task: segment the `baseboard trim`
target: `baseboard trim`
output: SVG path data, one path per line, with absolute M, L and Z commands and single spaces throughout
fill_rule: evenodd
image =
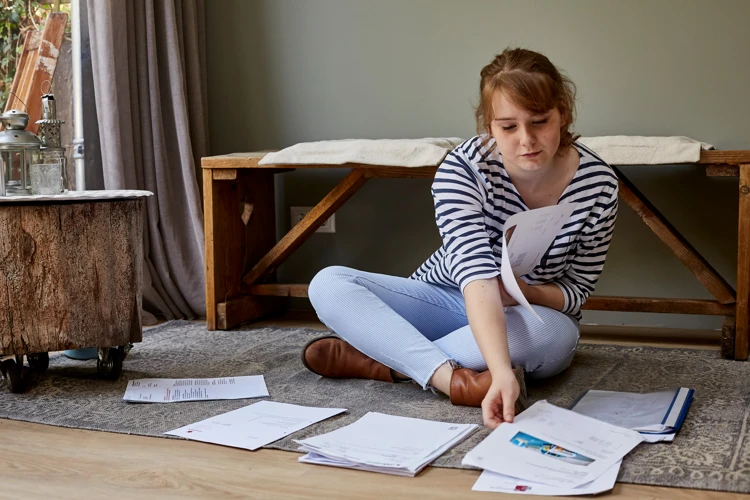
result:
M 581 324 L 581 336 L 583 340 L 616 340 L 633 341 L 664 342 L 673 343 L 677 342 L 688 343 L 694 342 L 718 346 L 721 338 L 721 330 L 701 329 L 691 329 L 622 325 Z M 284 315 L 285 319 L 319 322 L 316 313 L 310 310 L 296 309 L 288 309 Z
M 581 332 L 582 336 L 623 336 L 639 338 L 655 338 L 693 340 L 704 340 L 719 341 L 721 338 L 721 330 L 703 329 L 690 329 L 658 327 L 624 325 L 581 324 Z

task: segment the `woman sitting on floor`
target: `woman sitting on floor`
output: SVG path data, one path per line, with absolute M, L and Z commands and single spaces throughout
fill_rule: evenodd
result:
M 306 345 L 302 355 L 306 368 L 325 377 L 374 379 L 390 382 L 413 380 L 424 388 L 433 387 L 448 395 L 453 405 L 482 406 L 484 423 L 493 429 L 522 410 L 525 395 L 524 376 L 536 379 L 556 376 L 570 365 L 578 344 L 580 311 L 600 276 L 614 228 L 617 211 L 618 180 L 610 167 L 594 153 L 577 142 L 571 130 L 574 117 L 575 87 L 544 55 L 524 49 L 507 49 L 481 70 L 480 101 L 476 113 L 479 135 L 464 142 L 448 155 L 436 173 L 432 187 L 437 225 L 444 244 L 409 278 L 376 274 L 338 266 L 325 268 L 313 278 L 308 295 L 321 321 L 340 337 L 319 337 Z M 508 295 L 499 279 L 504 221 L 514 213 L 562 203 L 579 204 L 536 268 L 517 282 L 543 324 Z

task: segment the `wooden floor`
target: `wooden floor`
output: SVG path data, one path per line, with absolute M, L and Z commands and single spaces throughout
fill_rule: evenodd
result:
M 470 491 L 479 473 L 475 471 L 429 468 L 414 479 L 297 463 L 297 453 L 268 450 L 252 452 L 195 442 L 70 429 L 0 419 L 0 498 L 103 498 L 114 499 L 137 498 L 141 500 L 159 498 L 238 498 L 308 499 L 312 498 L 337 499 L 429 498 L 433 499 L 482 498 L 519 498 L 514 496 Z M 611 496 L 621 499 L 740 499 L 747 495 L 617 484 Z M 313 321 L 286 318 L 261 323 L 265 325 L 322 327 Z M 691 347 L 718 348 L 697 340 Z M 592 333 L 590 337 L 597 342 L 612 341 Z M 674 340 L 659 339 L 659 345 L 674 345 Z M 634 342 L 623 338 L 616 343 Z

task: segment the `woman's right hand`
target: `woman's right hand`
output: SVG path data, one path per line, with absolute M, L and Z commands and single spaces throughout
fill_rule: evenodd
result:
M 512 369 L 508 368 L 496 373 L 492 373 L 492 383 L 481 405 L 484 425 L 491 429 L 496 429 L 502 422 L 512 422 L 515 415 L 515 404 L 520 392 L 520 387 Z

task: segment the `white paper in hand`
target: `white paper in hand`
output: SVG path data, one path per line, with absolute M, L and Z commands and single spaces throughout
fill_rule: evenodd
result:
M 501 276 L 504 287 L 507 293 L 523 307 L 533 314 L 540 322 L 544 323 L 541 318 L 531 306 L 523 294 L 517 282 L 509 261 L 507 247 L 505 238 L 503 237 L 502 257 L 501 266 Z
M 501 279 L 506 291 L 522 306 L 543 322 L 533 309 L 521 292 L 516 279 L 531 272 L 540 262 L 542 258 L 578 205 L 569 203 L 520 212 L 513 215 L 506 220 L 502 237 Z

